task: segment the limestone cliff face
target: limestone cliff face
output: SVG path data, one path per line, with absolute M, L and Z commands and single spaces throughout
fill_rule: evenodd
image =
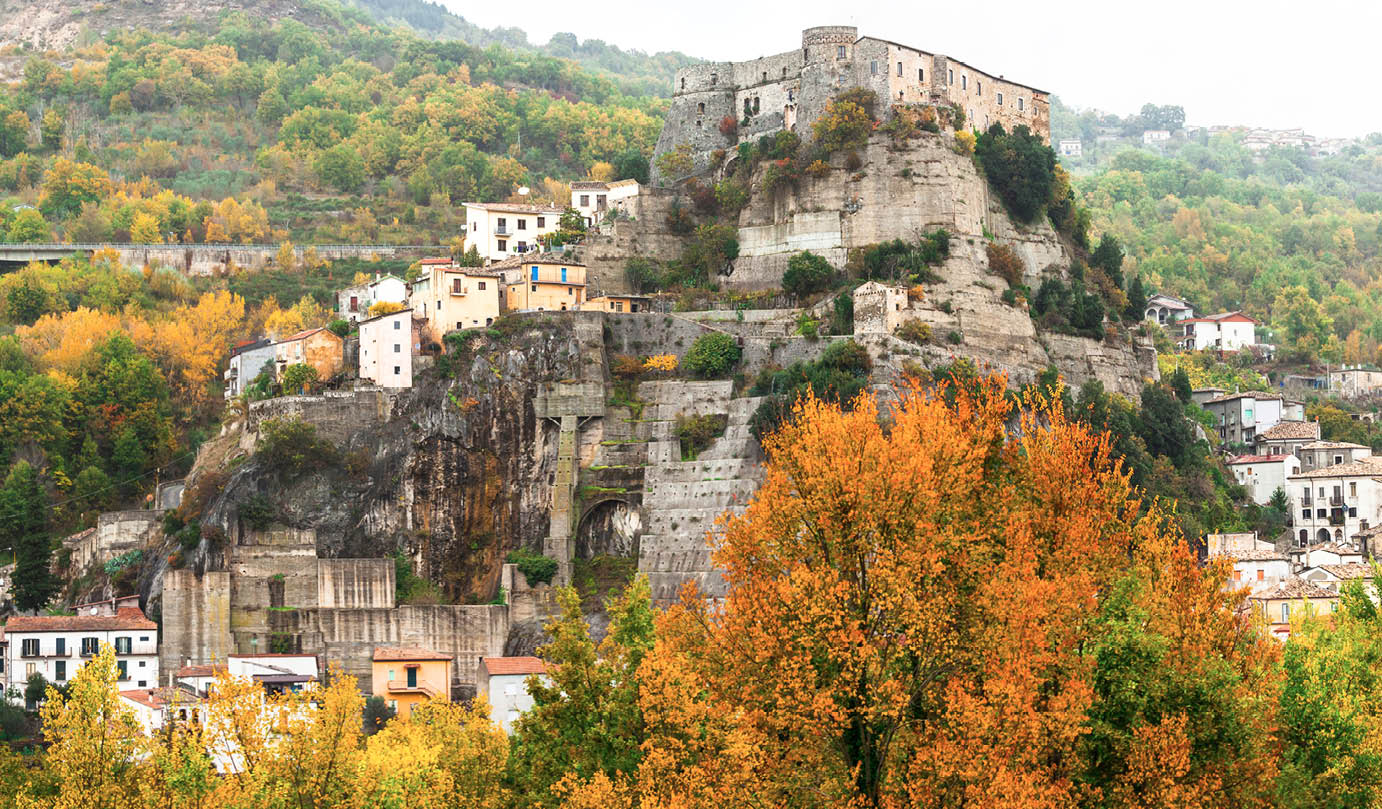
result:
M 487 601 L 498 591 L 501 562 L 508 551 L 523 545 L 539 548 L 547 533 L 556 430 L 534 416 L 533 402 L 542 384 L 579 377 L 586 362 L 571 321 L 554 317 L 525 320 L 522 329 L 501 337 L 477 337 L 456 359 L 453 374 L 419 374 L 414 388 L 398 393 L 359 391 L 321 397 L 292 397 L 256 403 L 235 439 L 248 459 L 236 466 L 203 513 L 203 523 L 222 527 L 228 543 L 238 543 L 250 532 L 239 515 L 243 504 L 256 495 L 266 496 L 275 508 L 275 525 L 314 532 L 320 557 L 384 557 L 400 550 L 412 558 L 417 571 L 439 585 L 448 601 Z M 252 452 L 266 420 L 297 416 L 316 425 L 319 433 L 338 447 L 344 460 L 341 465 L 291 478 L 271 471 Z M 225 555 L 206 543 L 191 563 L 200 571 L 223 569 Z
M 769 194 L 756 190 L 739 218 L 740 256 L 722 283 L 735 289 L 779 288 L 788 259 L 800 250 L 811 250 L 843 268 L 849 248 L 859 248 L 894 239 L 912 240 L 939 227 L 951 233 L 950 258 L 935 270 L 940 280 L 926 283 L 924 300 L 902 305 L 904 315 L 874 326 L 856 321 L 856 334 L 868 334 L 879 359 L 899 361 L 909 355 L 933 363 L 965 356 L 1022 382 L 1054 364 L 1073 385 L 1095 377 L 1110 389 L 1136 398 L 1144 379 L 1157 377 L 1155 354 L 1147 347 L 1038 332 L 1025 307 L 1005 304 L 1000 297 L 1007 283 L 989 272 L 986 247 L 990 238 L 1013 249 L 1025 264 L 1024 282 L 1034 291 L 1045 277 L 1067 278 L 1073 258 L 1070 248 L 1045 221 L 1023 226 L 1012 221 L 969 157 L 956 153 L 952 133 L 925 134 L 898 147 L 886 135 L 875 135 L 859 154 L 863 165 L 856 171 L 845 170 L 843 155 L 834 156 L 830 173 L 821 178 L 803 177 L 796 187 Z M 920 348 L 887 336 L 905 318 L 930 324 L 933 343 Z M 753 188 L 762 189 L 762 166 L 753 177 Z M 958 345 L 948 339 L 952 332 L 962 338 Z

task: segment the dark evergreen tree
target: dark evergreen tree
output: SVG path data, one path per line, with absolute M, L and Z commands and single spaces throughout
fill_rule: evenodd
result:
M 35 469 L 27 462 L 21 460 L 14 464 L 0 489 L 0 538 L 14 551 L 15 569 L 13 580 L 13 595 L 16 607 L 21 610 L 37 610 L 46 604 L 56 588 L 50 573 L 51 545 L 48 530 L 49 505 Z
M 1142 394 L 1142 407 L 1138 421 L 1138 433 L 1145 443 L 1150 453 L 1167 457 L 1178 469 L 1184 466 L 1195 437 L 1184 413 L 1184 408 L 1173 392 L 1163 385 L 1150 383 L 1144 386 Z
M 1090 260 L 1091 265 L 1100 268 L 1109 279 L 1117 286 L 1121 288 L 1124 282 L 1122 271 L 1124 252 L 1117 238 L 1106 233 L 1101 239 Z
M 1187 404 L 1191 402 L 1192 398 L 1192 387 L 1188 372 L 1182 367 L 1177 367 L 1170 377 L 1170 384 L 1172 389 L 1182 404 Z
M 1124 314 L 1127 321 L 1136 322 L 1144 319 L 1145 309 L 1148 296 L 1140 276 L 1135 276 L 1129 283 L 1127 291 L 1128 304 Z

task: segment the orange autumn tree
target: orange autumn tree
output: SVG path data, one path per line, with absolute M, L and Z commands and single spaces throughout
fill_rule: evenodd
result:
M 659 619 L 657 645 L 640 671 L 640 703 L 649 736 L 638 771 L 618 780 L 563 785 L 571 805 L 589 804 L 592 790 L 606 806 L 715 806 L 719 805 L 1057 807 L 1065 806 L 1256 805 L 1270 788 L 1271 741 L 1268 652 L 1235 615 L 1218 569 L 1200 570 L 1156 507 L 1144 511 L 1104 438 L 1067 419 L 1058 405 L 1030 398 L 1016 416 L 999 377 L 958 389 L 904 392 L 884 417 L 874 399 L 862 395 L 849 410 L 809 398 L 797 405 L 794 420 L 765 442 L 770 459 L 764 484 L 745 513 L 728 519 L 714 554 L 729 587 L 722 605 L 713 608 L 692 592 Z M 1119 664 L 1117 631 L 1128 615 L 1141 616 L 1141 668 Z M 1121 684 L 1166 694 L 1166 706 L 1136 703 L 1120 715 Z M 1118 588 L 1118 615 L 1103 615 L 1107 594 Z

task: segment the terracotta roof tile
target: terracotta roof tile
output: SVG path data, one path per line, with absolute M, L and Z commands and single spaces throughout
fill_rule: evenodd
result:
M 1274 550 L 1262 549 L 1251 549 L 1219 552 L 1211 555 L 1218 557 L 1224 557 L 1240 561 L 1288 561 L 1286 556 Z
M 1370 578 L 1374 575 L 1370 564 L 1363 563 L 1344 563 L 1340 564 L 1334 564 L 1318 565 L 1317 567 L 1326 571 L 1341 579 Z
M 209 677 L 213 677 L 219 672 L 227 670 L 225 665 L 188 665 L 177 670 L 176 676 L 180 678 Z
M 528 656 L 526 657 L 488 657 L 482 658 L 482 665 L 491 676 L 521 674 L 521 675 L 546 673 L 546 665 L 540 658 Z
M 1302 421 L 1282 421 L 1257 436 L 1257 441 L 1303 439 L 1318 440 L 1320 433 L 1318 422 Z
M 156 630 L 158 625 L 145 617 L 141 610 L 136 607 L 120 607 L 115 616 L 12 616 L 5 626 L 6 633 L 33 632 L 136 630 Z
M 1288 458 L 1295 457 L 1288 455 L 1242 455 L 1229 459 L 1226 463 L 1230 465 L 1258 463 L 1281 462 Z
M 1348 477 L 1359 477 L 1382 476 L 1382 458 L 1373 457 L 1369 456 L 1347 463 L 1324 467 L 1291 475 L 1289 479 L 1302 479 Z
M 1318 440 L 1302 445 L 1301 449 L 1369 449 L 1364 445 L 1348 442 L 1338 442 Z
M 464 207 L 476 207 L 491 211 L 504 212 L 538 214 L 550 214 L 559 216 L 565 211 L 559 208 L 526 204 L 510 203 L 465 202 Z
M 1271 589 L 1254 594 L 1250 597 L 1256 600 L 1268 600 L 1322 598 L 1337 599 L 1340 595 L 1332 591 L 1321 587 L 1311 582 L 1297 578 L 1290 578 L 1280 583 Z
M 419 647 L 375 647 L 373 654 L 373 660 L 377 662 L 404 661 L 452 660 L 453 656 L 449 654 Z

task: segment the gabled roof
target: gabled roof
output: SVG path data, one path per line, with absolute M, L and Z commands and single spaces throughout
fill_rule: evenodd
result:
M 419 647 L 375 647 L 372 658 L 376 662 L 394 662 L 443 660 L 448 661 L 453 660 L 453 655 Z
M 218 665 L 191 665 L 180 668 L 176 671 L 176 676 L 180 678 L 213 677 L 219 672 L 227 670 L 224 664 Z
M 1321 598 L 1336 599 L 1340 596 L 1332 591 L 1321 587 L 1311 582 L 1297 578 L 1290 578 L 1265 591 L 1254 594 L 1249 597 L 1256 600 L 1307 599 Z
M 564 253 L 547 252 L 543 253 L 530 253 L 513 256 L 487 266 L 486 270 L 495 271 L 522 267 L 531 264 L 559 265 L 569 267 L 586 267 L 583 263 L 567 258 Z
M 1272 549 L 1246 549 L 1226 551 L 1210 554 L 1214 557 L 1223 557 L 1232 559 L 1236 561 L 1289 561 L 1286 556 Z
M 1291 475 L 1290 479 L 1303 479 L 1349 477 L 1375 477 L 1382 476 L 1382 459 L 1370 456 L 1347 463 L 1324 467 Z
M 1342 556 L 1357 556 L 1362 555 L 1360 550 L 1347 546 L 1341 545 L 1332 541 L 1322 542 L 1302 548 L 1294 548 L 1290 550 L 1294 554 L 1304 554 L 1308 552 L 1326 552 Z
M 425 258 L 418 261 L 417 263 L 421 265 L 448 265 L 454 263 L 452 258 L 437 257 L 435 258 Z
M 1369 449 L 1369 447 L 1359 444 L 1347 442 L 1341 442 L 1321 441 L 1317 440 L 1302 445 L 1301 450 L 1312 449 Z
M 5 626 L 6 633 L 84 631 L 143 630 L 157 630 L 158 624 L 146 618 L 138 607 L 119 607 L 115 616 L 12 616 Z
M 528 656 L 520 657 L 488 657 L 482 658 L 481 665 L 490 676 L 506 675 L 518 675 L 541 674 L 546 672 L 546 665 L 540 658 Z
M 466 202 L 463 207 L 470 208 L 475 208 L 498 212 L 533 214 L 549 214 L 560 215 L 565 211 L 561 208 L 515 203 L 500 203 Z
M 1346 579 L 1373 578 L 1373 573 L 1371 565 L 1364 563 L 1342 563 L 1338 564 L 1326 564 L 1314 566 L 1310 569 L 1322 569 L 1340 580 Z
M 1226 460 L 1226 465 L 1239 465 L 1260 463 L 1283 462 L 1287 459 L 1295 458 L 1293 455 L 1242 455 Z
M 245 341 L 233 347 L 230 352 L 230 356 L 235 356 L 245 352 L 271 346 L 273 343 L 272 339 L 265 337 L 250 341 Z
M 1233 322 L 1242 322 L 1251 323 L 1255 325 L 1260 323 L 1254 319 L 1245 315 L 1240 311 L 1232 311 L 1197 317 L 1184 319 L 1176 321 L 1177 324 L 1206 323 Z
M 1260 401 L 1270 401 L 1274 400 L 1278 401 L 1282 398 L 1278 395 L 1265 392 L 1255 391 L 1244 391 L 1215 397 L 1204 403 L 1208 404 L 1226 402 L 1242 398 L 1253 398 Z
M 609 184 L 603 181 L 581 180 L 583 181 L 574 181 L 569 184 L 572 191 L 585 190 L 598 190 L 608 188 Z
M 1304 421 L 1281 421 L 1272 427 L 1258 434 L 1257 441 L 1319 439 L 1320 429 L 1318 422 Z

